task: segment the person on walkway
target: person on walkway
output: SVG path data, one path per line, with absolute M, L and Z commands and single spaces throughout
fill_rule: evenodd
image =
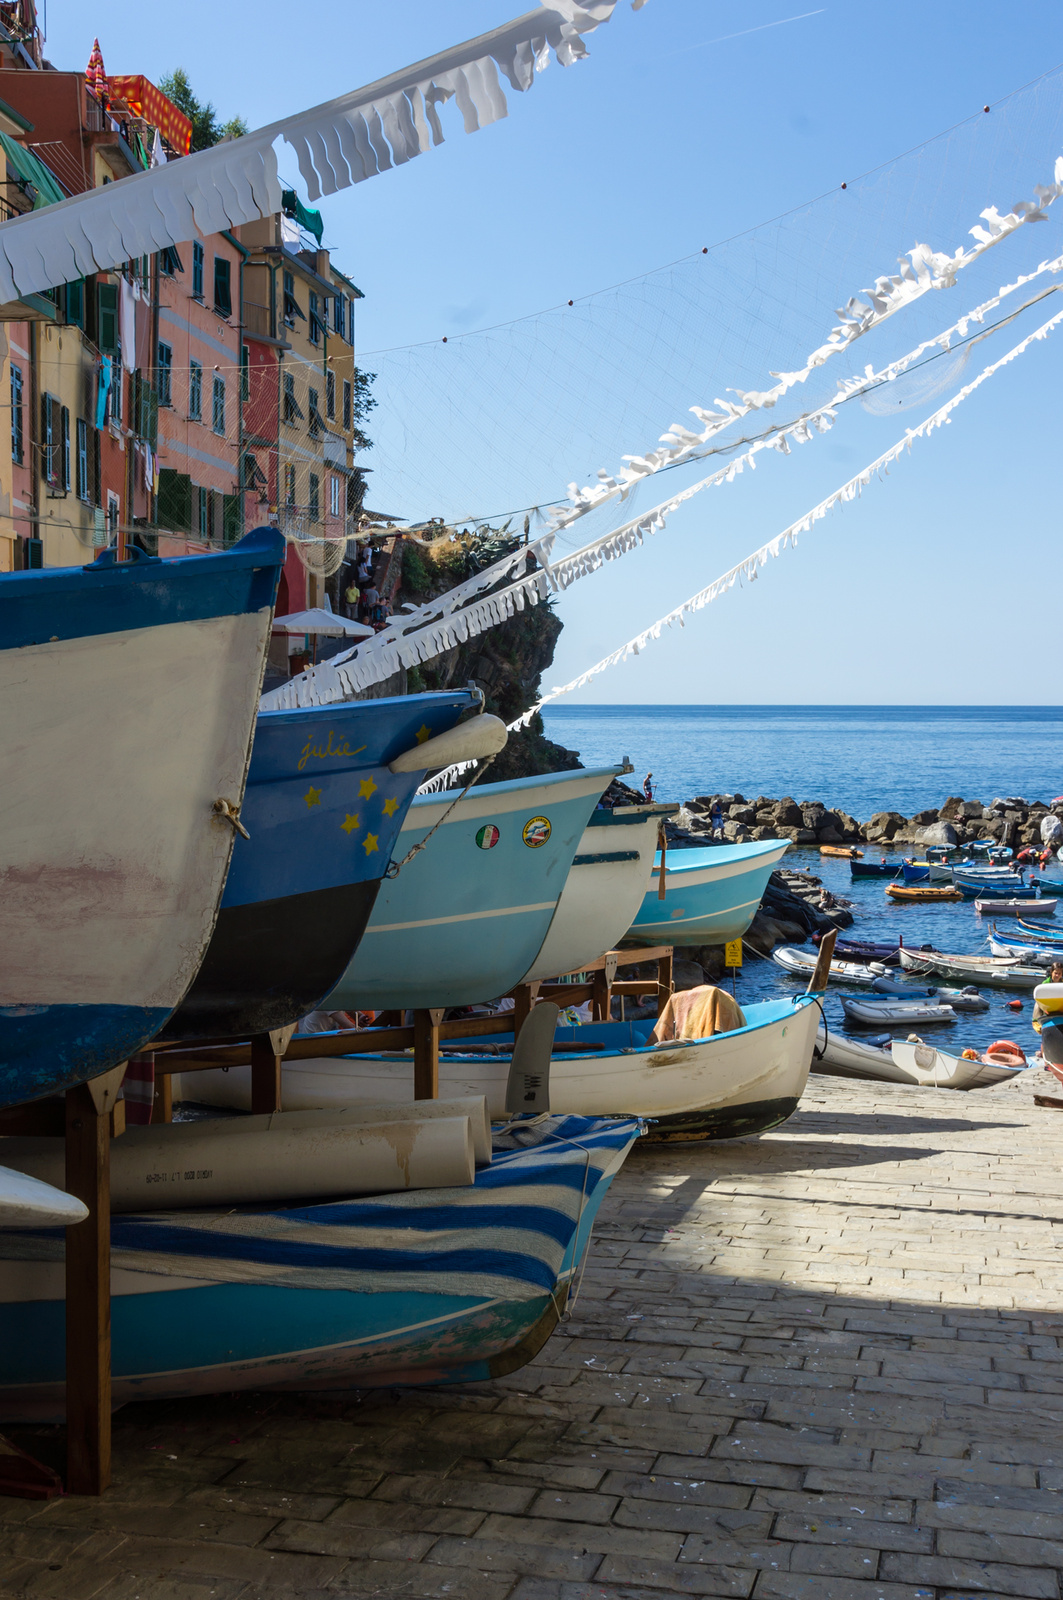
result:
M 380 595 L 374 583 L 370 582 L 369 586 L 362 589 L 359 610 L 359 620 L 365 623 L 372 624 L 375 609 L 380 601 Z
M 347 618 L 357 621 L 358 615 L 358 608 L 361 592 L 353 576 L 344 591 L 344 598 Z
M 723 827 L 724 818 L 721 801 L 715 800 L 710 813 L 711 829 L 711 838 L 724 838 Z

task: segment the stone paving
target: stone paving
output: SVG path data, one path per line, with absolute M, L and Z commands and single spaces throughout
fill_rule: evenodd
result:
M 763 1138 L 713 1146 L 638 1146 L 609 1196 L 575 1310 L 532 1365 L 501 1382 L 460 1389 L 302 1395 L 257 1394 L 128 1407 L 115 1416 L 115 1485 L 103 1500 L 0 1501 L 0 1595 L 77 1600 L 236 1600 L 397 1596 L 467 1600 L 674 1600 L 681 1596 L 731 1596 L 765 1600 L 965 1600 L 969 1597 L 1058 1597 L 1063 1555 L 1063 1268 L 1054 1230 L 1063 1223 L 1063 1113 L 1034 1106 L 1029 1084 L 965 1095 L 817 1078 L 788 1125 Z M 62 1448 L 59 1429 L 18 1434 L 39 1455 Z

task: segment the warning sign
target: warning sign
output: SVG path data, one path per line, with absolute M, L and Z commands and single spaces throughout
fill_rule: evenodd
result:
M 742 940 L 738 939 L 725 943 L 725 966 L 729 968 L 742 968 Z

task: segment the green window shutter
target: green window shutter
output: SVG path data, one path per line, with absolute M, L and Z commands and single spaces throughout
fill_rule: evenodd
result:
M 97 343 L 102 353 L 115 357 L 118 353 L 118 286 L 113 284 L 97 283 Z
M 237 494 L 224 494 L 223 498 L 223 536 L 226 543 L 234 543 L 240 536 L 241 526 L 241 497 Z
M 190 476 L 163 467 L 159 474 L 156 520 L 158 525 L 178 531 L 192 531 L 192 505 L 193 487 Z

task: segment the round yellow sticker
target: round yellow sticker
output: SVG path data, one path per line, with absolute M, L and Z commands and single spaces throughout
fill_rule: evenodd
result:
M 525 824 L 522 833 L 523 842 L 530 848 L 538 848 L 545 844 L 549 838 L 552 830 L 550 820 L 544 816 L 535 816 Z

